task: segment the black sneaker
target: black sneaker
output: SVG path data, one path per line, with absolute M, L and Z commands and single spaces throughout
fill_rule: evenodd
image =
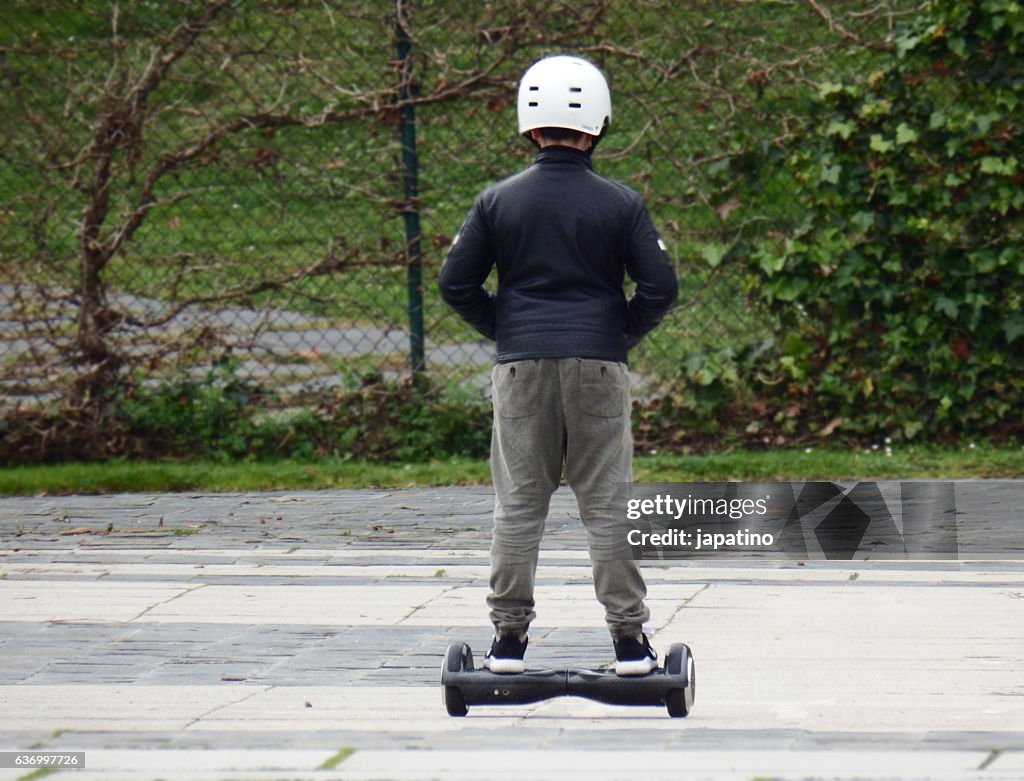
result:
M 524 657 L 528 642 L 528 638 L 519 639 L 519 635 L 511 634 L 505 634 L 494 638 L 490 651 L 483 660 L 483 667 L 494 673 L 522 673 L 525 669 Z
M 632 636 L 619 639 L 614 641 L 616 657 L 616 664 L 615 671 L 617 675 L 622 676 L 645 675 L 658 667 L 657 654 L 652 648 L 646 635 L 642 634 L 642 641 L 638 640 Z

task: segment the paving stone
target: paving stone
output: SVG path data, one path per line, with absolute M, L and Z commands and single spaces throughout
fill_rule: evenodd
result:
M 486 488 L 222 495 L 51 497 L 0 500 L 0 727 L 4 745 L 121 750 L 76 777 L 114 779 L 401 778 L 520 778 L 525 764 L 531 778 L 787 778 L 1019 778 L 1024 747 L 1024 561 L 794 562 L 723 560 L 645 564 L 656 647 L 690 642 L 698 663 L 698 700 L 690 719 L 670 720 L 661 708 L 625 708 L 566 697 L 522 707 L 472 708 L 467 719 L 449 719 L 441 706 L 437 671 L 448 643 L 469 641 L 479 661 L 490 642 L 485 603 L 492 496 Z M 538 620 L 531 631 L 530 666 L 598 667 L 612 662 L 612 648 L 591 588 L 585 538 L 571 494 L 562 489 L 554 497 L 538 582 Z M 359 749 L 330 773 L 315 767 L 344 745 Z M 95 529 L 89 536 L 60 536 L 77 524 Z M 157 529 L 161 517 L 169 534 L 130 533 L 131 528 Z M 281 760 L 269 770 L 259 751 L 276 753 Z

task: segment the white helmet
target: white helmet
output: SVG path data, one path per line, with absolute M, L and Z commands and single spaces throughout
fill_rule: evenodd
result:
M 541 59 L 528 69 L 520 82 L 517 105 L 519 132 L 524 135 L 530 130 L 547 127 L 565 128 L 601 137 L 611 119 L 611 101 L 608 86 L 600 70 L 587 60 L 575 56 L 559 55 Z

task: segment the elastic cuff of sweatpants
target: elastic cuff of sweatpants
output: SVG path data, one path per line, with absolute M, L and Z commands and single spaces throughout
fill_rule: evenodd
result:
M 627 626 L 620 626 L 610 627 L 610 631 L 613 641 L 617 641 L 628 638 L 637 638 L 643 634 L 643 630 L 642 625 L 638 625 L 631 628 Z
M 494 624 L 495 635 L 499 637 L 509 635 L 514 635 L 518 638 L 528 636 L 529 624 L 520 626 Z

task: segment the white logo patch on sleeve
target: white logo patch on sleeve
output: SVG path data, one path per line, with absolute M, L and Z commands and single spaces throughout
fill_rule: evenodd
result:
M 660 237 L 658 240 L 658 245 L 662 251 L 667 252 L 667 247 L 663 240 Z

